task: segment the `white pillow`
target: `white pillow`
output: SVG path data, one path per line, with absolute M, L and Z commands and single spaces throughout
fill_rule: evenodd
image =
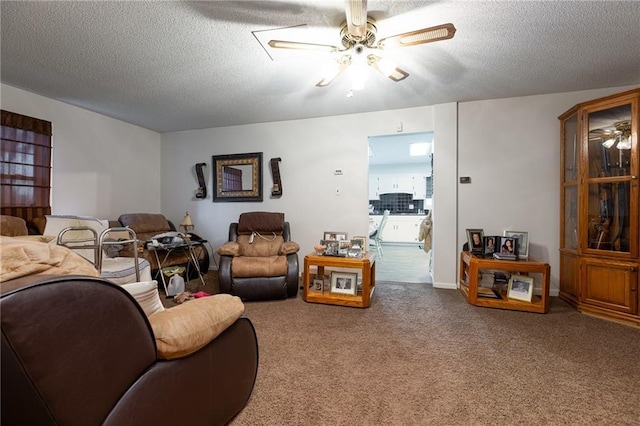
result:
M 121 285 L 121 287 L 130 293 L 136 300 L 148 317 L 157 313 L 165 310 L 165 309 L 160 299 L 157 285 L 157 281 L 153 280 L 153 281 L 131 283 Z

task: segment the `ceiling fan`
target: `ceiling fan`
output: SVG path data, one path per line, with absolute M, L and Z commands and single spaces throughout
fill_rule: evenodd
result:
M 334 52 L 338 54 L 335 62 L 315 86 L 323 87 L 328 85 L 345 70 L 349 68 L 352 84 L 352 90 L 357 90 L 363 87 L 369 66 L 396 82 L 402 81 L 410 75 L 381 54 L 384 50 L 399 47 L 408 47 L 452 38 L 456 31 L 454 25 L 449 23 L 408 32 L 386 38 L 376 41 L 377 30 L 374 19 L 367 16 L 367 0 L 345 0 L 346 22 L 342 24 L 340 31 L 342 47 L 330 45 L 278 40 L 271 40 L 267 43 L 271 48 L 326 52 Z

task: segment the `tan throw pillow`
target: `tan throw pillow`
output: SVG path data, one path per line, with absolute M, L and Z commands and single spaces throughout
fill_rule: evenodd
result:
M 120 286 L 130 293 L 142 308 L 146 315 L 149 317 L 154 314 L 164 311 L 164 307 L 160 299 L 158 289 L 157 281 L 153 280 L 153 281 L 124 284 Z
M 227 242 L 217 250 L 219 255 L 238 256 L 242 255 L 242 252 L 240 244 L 236 242 Z
M 211 296 L 199 298 L 155 314 L 149 318 L 155 337 L 159 357 L 165 359 L 173 359 L 183 357 L 195 352 L 213 340 L 240 317 L 244 311 L 244 306 L 239 297 L 226 294 L 218 294 Z

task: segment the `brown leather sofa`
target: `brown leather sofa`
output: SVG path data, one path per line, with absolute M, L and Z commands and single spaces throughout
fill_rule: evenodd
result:
M 217 337 L 191 355 L 171 360 L 159 360 L 154 335 L 147 317 L 131 295 L 118 286 L 98 278 L 82 276 L 51 276 L 33 275 L 1 283 L 0 305 L 2 330 L 1 351 L 1 424 L 5 426 L 22 425 L 220 425 L 228 423 L 247 403 L 255 382 L 258 364 L 258 349 L 255 331 L 249 319 L 242 316 Z
M 218 272 L 220 291 L 237 296 L 244 300 L 284 299 L 288 297 L 296 297 L 299 285 L 299 268 L 298 257 L 299 245 L 291 240 L 290 225 L 284 219 L 284 213 L 268 212 L 249 212 L 240 214 L 239 221 L 230 224 L 228 241 L 218 251 L 220 259 Z

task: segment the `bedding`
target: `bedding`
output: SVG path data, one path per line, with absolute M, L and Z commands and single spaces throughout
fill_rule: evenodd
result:
M 35 274 L 62 275 L 86 275 L 100 278 L 100 274 L 91 263 L 81 256 L 64 247 L 25 239 L 4 236 L 0 236 L 0 282 Z

